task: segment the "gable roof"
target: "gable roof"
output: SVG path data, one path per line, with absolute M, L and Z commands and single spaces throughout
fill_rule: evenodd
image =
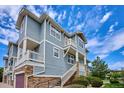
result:
M 87 43 L 87 41 L 84 35 L 81 31 L 79 31 L 72 33 L 71 34 L 66 32 L 60 25 L 51 18 L 48 14 L 44 13 L 39 17 L 38 17 L 34 14 L 25 8 L 22 8 L 20 12 L 19 11 L 19 15 L 16 23 L 16 27 L 19 31 L 20 29 L 21 23 L 24 17 L 24 16 L 28 15 L 29 16 L 39 23 L 42 23 L 45 19 L 50 21 L 56 29 L 64 33 L 66 36 L 71 37 L 77 34 L 81 39 L 83 39 L 84 42 Z

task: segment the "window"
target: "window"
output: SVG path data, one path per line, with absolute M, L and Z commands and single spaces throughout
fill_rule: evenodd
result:
M 79 46 L 82 48 L 84 48 L 84 44 L 82 40 L 79 38 Z
M 55 27 L 50 26 L 51 30 L 50 28 L 50 34 L 54 37 L 59 40 L 61 40 L 61 33 L 54 28 Z
M 59 49 L 54 47 L 53 50 L 53 56 L 59 58 L 60 54 L 60 53 Z
M 74 55 L 68 54 L 68 63 L 74 64 Z

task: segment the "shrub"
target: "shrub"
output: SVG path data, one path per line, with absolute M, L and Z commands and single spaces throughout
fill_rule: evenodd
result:
M 78 78 L 74 79 L 73 84 L 77 84 L 84 85 L 86 88 L 89 84 L 89 82 L 86 77 L 80 76 L 81 77 L 76 77 Z
M 110 79 L 110 83 L 112 84 L 113 83 L 118 83 L 120 82 L 116 79 Z
M 113 83 L 115 84 L 105 84 L 104 88 L 124 88 L 124 84 L 116 83 L 117 84 Z
M 110 74 L 110 78 L 115 78 L 113 79 L 117 78 L 120 78 L 121 77 L 121 73 L 117 72 L 113 72 Z
M 89 81 L 92 87 L 101 87 L 103 84 L 103 82 L 100 78 L 96 77 L 87 77 L 87 78 Z

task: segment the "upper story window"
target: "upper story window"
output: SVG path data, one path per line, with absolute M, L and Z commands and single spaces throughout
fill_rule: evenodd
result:
M 60 54 L 60 50 L 58 48 L 54 47 L 53 50 L 53 56 L 57 58 L 59 58 Z
M 50 28 L 50 35 L 51 35 L 56 38 L 56 39 L 61 40 L 61 33 L 53 27 L 51 25 Z
M 84 48 L 84 44 L 83 40 L 79 38 L 79 43 L 78 41 L 79 47 Z

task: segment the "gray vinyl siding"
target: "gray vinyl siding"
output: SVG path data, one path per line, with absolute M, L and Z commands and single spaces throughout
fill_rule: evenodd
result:
M 44 22 L 40 24 L 40 40 L 41 42 L 44 38 Z
M 58 58 L 54 57 L 53 54 L 53 47 L 56 47 L 51 44 L 46 42 L 46 46 L 45 57 L 46 57 L 45 64 L 45 69 L 46 67 L 45 71 L 45 75 L 62 75 L 73 65 L 67 64 L 68 63 L 64 61 L 63 54 L 63 50 L 60 49 L 60 57 Z
M 40 44 L 39 47 L 38 52 L 41 56 L 43 59 L 44 55 L 44 42 Z
M 16 58 L 17 54 L 17 46 L 15 45 L 13 45 L 13 56 L 15 56 Z
M 61 34 L 61 40 L 56 39 L 56 38 L 51 35 L 50 34 L 50 24 L 47 23 L 46 36 L 46 40 L 47 40 L 59 46 L 63 47 L 64 43 L 64 36 L 62 32 Z
M 37 41 L 40 41 L 40 37 L 41 33 L 40 35 L 41 30 L 41 26 L 40 23 L 36 22 L 36 21 L 29 17 L 27 17 L 27 33 L 26 33 L 28 37 L 29 37 Z
M 19 38 L 18 42 L 19 42 L 24 38 L 25 34 L 25 20 L 26 18 L 24 16 L 22 23 L 24 20 L 23 31 L 24 32 L 19 31 Z

